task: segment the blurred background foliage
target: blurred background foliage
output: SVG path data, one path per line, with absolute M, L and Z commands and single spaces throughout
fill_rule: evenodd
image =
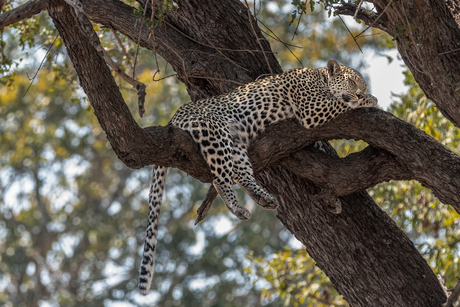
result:
M 130 170 L 117 159 L 91 110 L 91 105 L 78 85 L 78 80 L 66 55 L 64 47 L 45 11 L 36 16 L 0 30 L 0 306 L 343 306 L 348 306 L 335 291 L 331 283 L 301 246 L 279 222 L 274 213 L 260 209 L 240 189 L 237 196 L 253 213 L 251 221 L 242 222 L 231 216 L 219 198 L 204 222 L 194 227 L 196 211 L 209 187 L 174 169 L 169 170 L 159 229 L 159 246 L 152 292 L 146 297 L 139 295 L 137 289 L 138 271 L 147 217 L 147 203 L 150 169 Z M 365 67 L 365 60 L 343 22 L 337 18 L 327 18 L 328 11 L 318 4 L 313 12 L 293 16 L 295 6 L 286 0 L 256 2 L 257 19 L 284 69 L 323 66 L 330 58 L 357 68 Z M 432 193 L 415 182 L 391 182 L 381 184 L 369 190 L 370 194 L 410 237 L 436 273 L 445 276 L 448 287 L 453 285 L 455 272 L 459 272 L 459 218 L 455 211 L 436 200 Z M 162 59 L 140 48 L 136 68 L 137 78 L 147 85 L 146 115 L 141 120 L 137 115 L 135 91 L 116 77 L 117 83 L 140 126 L 164 125 L 179 106 L 189 100 L 184 87 L 174 76 L 155 82 L 174 73 Z M 418 87 L 410 73 L 406 70 L 407 93 L 395 97 L 389 111 L 425 131 L 455 152 L 459 152 L 459 132 L 439 112 Z M 94 28 L 111 56 L 128 72 L 132 72 L 137 46 L 121 35 L 95 24 Z M 370 29 L 358 41 L 361 47 L 382 53 L 394 47 L 392 39 L 382 33 Z M 342 157 L 367 145 L 362 142 L 338 140 L 332 142 Z M 360 33 L 364 26 L 348 19 L 351 33 Z M 7 1 L 3 9 L 9 10 L 25 1 Z M 124 1 L 134 6 L 136 1 Z

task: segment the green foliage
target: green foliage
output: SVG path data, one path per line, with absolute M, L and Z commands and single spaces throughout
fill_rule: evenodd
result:
M 422 187 L 418 182 L 393 182 L 386 184 L 382 184 L 372 189 L 371 193 L 374 197 L 393 218 L 397 223 L 408 234 L 427 261 L 436 273 L 440 273 L 446 280 L 448 287 L 456 283 L 455 275 L 460 271 L 459 265 L 460 261 L 460 221 L 458 213 L 451 207 L 442 203 L 428 190 Z M 395 95 L 396 100 L 390 107 L 390 111 L 397 116 L 419 128 L 435 138 L 455 153 L 460 154 L 460 131 L 444 117 L 431 101 L 427 98 L 418 86 L 410 72 L 405 71 L 405 83 L 408 87 L 408 93 L 401 95 Z
M 32 60 L 34 54 L 40 49 L 47 50 L 57 35 L 55 28 L 51 26 L 50 21 L 46 12 L 42 13 L 16 23 L 7 28 L 0 29 L 0 85 L 11 85 L 14 80 L 16 69 L 22 66 L 32 66 L 27 62 Z M 59 51 L 55 50 L 52 56 L 46 57 L 45 66 L 53 66 L 58 70 L 59 68 L 53 63 Z M 6 1 L 3 10 L 8 11 L 19 5 L 20 1 Z M 35 74 L 35 71 L 27 71 L 31 76 Z M 64 77 L 65 74 L 60 77 Z
M 333 288 L 333 285 L 321 270 L 315 266 L 315 262 L 310 258 L 304 249 L 294 250 L 284 246 L 284 249 L 271 256 L 271 259 L 255 257 L 250 253 L 249 258 L 251 261 L 251 266 L 245 269 L 248 273 L 263 277 L 271 285 L 262 291 L 261 299 L 271 302 L 278 295 L 283 302 L 283 306 L 308 306 L 315 307 L 338 306 L 347 306 L 346 302 L 341 299 Z
M 325 9 L 328 13 L 329 18 L 332 14 L 334 8 L 333 5 L 338 4 L 342 1 L 336 0 L 322 0 L 318 1 L 310 0 L 306 1 L 298 0 L 292 0 L 291 4 L 295 7 L 291 14 L 291 20 L 290 24 L 292 24 L 297 18 L 301 18 L 302 15 L 307 13 L 307 6 L 309 7 L 311 12 L 314 12 L 316 4 L 317 5 L 319 5 Z

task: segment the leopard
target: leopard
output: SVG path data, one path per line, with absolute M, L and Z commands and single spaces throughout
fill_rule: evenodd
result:
M 289 70 L 281 74 L 272 75 L 241 86 L 226 94 L 192 101 L 180 107 L 170 121 L 169 125 L 176 126 L 189 133 L 198 146 L 203 157 L 207 163 L 214 178 L 212 184 L 231 213 L 242 220 L 248 220 L 252 214 L 239 204 L 232 185 L 237 184 L 258 204 L 266 209 L 275 210 L 279 204 L 277 198 L 266 191 L 256 182 L 248 152 L 249 143 L 271 124 L 287 119 L 295 119 L 307 129 L 310 129 L 323 124 L 351 109 L 374 107 L 377 103 L 377 98 L 366 92 L 367 87 L 363 76 L 355 69 L 338 64 L 335 60 L 330 60 L 325 67 L 315 69 L 303 68 Z M 152 180 L 149 193 L 149 209 L 147 229 L 139 275 L 139 292 L 144 295 L 148 294 L 151 284 L 154 268 L 154 257 L 157 245 L 158 224 L 167 168 L 154 164 Z

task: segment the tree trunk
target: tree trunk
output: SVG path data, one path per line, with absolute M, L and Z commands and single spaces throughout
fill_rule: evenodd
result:
M 276 163 L 255 174 L 261 184 L 282 201 L 277 215 L 282 222 L 306 247 L 310 254 L 329 277 L 337 289 L 352 306 L 441 306 L 446 299 L 444 292 L 430 268 L 407 237 L 364 191 L 341 198 L 344 211 L 337 216 L 329 212 L 325 203 L 316 195 L 321 189 L 311 182 L 294 175 L 284 164 Z M 180 8 L 167 13 L 162 26 L 155 29 L 156 43 L 148 39 L 147 29 L 143 29 L 141 44 L 151 50 L 155 50 L 169 61 L 186 85 L 193 99 L 228 91 L 238 83 L 244 83 L 254 79 L 261 74 L 282 72 L 253 19 L 248 19 L 247 9 L 239 1 L 185 1 L 180 1 Z M 74 12 L 63 0 L 49 0 L 49 12 L 66 46 L 83 88 L 88 96 L 95 113 L 115 152 L 124 163 L 132 167 L 141 167 L 154 162 L 169 166 L 176 166 L 205 181 L 212 179 L 206 165 L 186 133 L 170 127 L 157 127 L 142 129 L 137 125 L 121 96 L 107 66 L 81 28 L 90 26 L 89 21 L 79 26 Z M 94 20 L 116 29 L 137 41 L 136 17 L 128 6 L 117 1 L 87 1 L 82 1 L 88 15 Z M 240 51 L 229 51 L 236 46 Z
M 316 200 L 312 195 L 316 192 L 314 185 L 304 179 L 298 178 L 281 166 L 273 166 L 257 174 L 256 178 L 272 193 L 282 196 L 283 201 L 277 216 L 286 228 L 292 232 L 306 247 L 309 254 L 330 279 L 336 289 L 351 306 L 441 306 L 446 299 L 437 279 L 427 264 L 409 239 L 388 216 L 384 211 L 380 209 L 366 192 L 360 192 L 341 198 L 343 209 L 342 213 L 336 215 L 329 212 L 326 204 Z

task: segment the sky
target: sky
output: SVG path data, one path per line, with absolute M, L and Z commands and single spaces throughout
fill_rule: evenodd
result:
M 408 91 L 403 82 L 404 78 L 403 71 L 403 61 L 397 57 L 397 50 L 392 50 L 384 53 L 386 55 L 391 57 L 394 59 L 390 64 L 385 56 L 377 55 L 373 50 L 368 50 L 364 52 L 365 61 L 369 67 L 360 72 L 369 76 L 370 81 L 368 85 L 369 89 L 369 93 L 378 98 L 378 106 L 385 111 L 392 101 L 391 97 L 392 93 L 397 94 L 401 94 Z

